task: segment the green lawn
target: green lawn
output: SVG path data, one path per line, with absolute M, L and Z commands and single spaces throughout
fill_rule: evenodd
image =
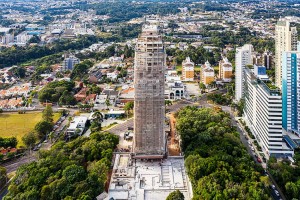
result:
M 34 129 L 35 125 L 42 119 L 42 113 L 40 112 L 29 112 L 31 113 L 21 114 L 16 113 L 12 114 L 6 114 L 4 113 L 0 114 L 0 137 L 10 137 L 15 136 L 18 140 L 18 146 L 24 146 L 22 140 L 21 141 L 22 136 Z M 59 113 L 54 113 L 54 121 L 58 120 L 60 115 Z

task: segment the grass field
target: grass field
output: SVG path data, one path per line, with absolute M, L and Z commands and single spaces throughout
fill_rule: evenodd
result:
M 0 137 L 10 137 L 15 136 L 18 140 L 18 146 L 24 146 L 24 145 L 21 139 L 25 134 L 33 130 L 35 126 L 42 118 L 42 113 L 40 112 L 30 112 L 32 113 L 20 114 L 17 113 L 9 114 L 4 113 L 0 114 Z M 60 115 L 59 113 L 54 113 L 54 121 L 58 120 Z

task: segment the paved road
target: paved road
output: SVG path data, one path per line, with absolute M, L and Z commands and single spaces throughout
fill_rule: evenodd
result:
M 10 173 L 17 170 L 19 166 L 20 167 L 22 165 L 36 160 L 36 157 L 33 155 L 29 156 L 31 157 L 25 156 L 21 157 L 15 160 L 11 161 L 7 163 L 2 164 L 1 166 L 5 167 L 7 171 L 7 173 Z

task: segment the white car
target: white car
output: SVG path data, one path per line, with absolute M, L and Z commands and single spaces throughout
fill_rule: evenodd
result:
M 279 192 L 277 190 L 273 191 L 275 192 L 276 196 L 280 196 Z
M 271 185 L 272 189 L 276 189 L 275 185 Z
M 251 150 L 254 151 L 254 147 L 251 147 Z

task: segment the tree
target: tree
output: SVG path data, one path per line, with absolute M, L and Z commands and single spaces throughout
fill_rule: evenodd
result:
M 171 192 L 168 196 L 166 200 L 184 200 L 184 196 L 183 193 L 182 193 L 178 190 Z
M 25 76 L 26 70 L 22 67 L 15 67 L 12 69 L 12 73 L 16 76 L 20 78 L 24 78 Z
M 245 147 L 240 140 L 240 137 L 235 127 L 232 127 L 230 114 L 222 111 L 209 108 L 200 108 L 188 106 L 178 112 L 176 119 L 176 126 L 177 132 L 180 136 L 182 149 L 185 155 L 185 165 L 193 186 L 194 199 L 259 199 L 266 200 L 270 198 L 264 181 L 259 178 L 263 175 L 263 171 L 258 168 L 252 157 L 250 157 Z M 290 174 L 285 177 L 291 179 Z
M 9 147 L 14 148 L 17 146 L 18 142 L 17 138 L 16 137 L 4 138 L 0 137 L 0 147 L 7 148 Z
M 134 102 L 132 101 L 128 102 L 127 102 L 124 107 L 124 109 L 127 113 L 127 116 L 129 116 L 130 111 L 133 110 L 134 106 Z
M 53 123 L 53 113 L 52 106 L 48 105 L 46 105 L 46 106 L 42 113 L 42 117 L 44 121 L 51 123 Z
M 30 132 L 28 133 L 22 137 L 22 140 L 25 145 L 28 149 L 31 149 L 36 142 L 37 139 L 35 134 L 32 132 Z
M 39 139 L 43 139 L 49 132 L 50 134 L 50 130 L 51 132 L 53 128 L 53 124 L 47 121 L 42 121 L 38 123 L 37 123 L 35 127 L 35 131 L 37 132 Z
M 66 168 L 63 172 L 63 175 L 69 183 L 72 183 L 81 181 L 85 179 L 86 175 L 86 173 L 83 167 L 81 166 L 79 166 L 74 164 L 72 165 L 71 165 L 67 167 Z
M 165 100 L 165 105 L 168 106 L 172 105 L 172 101 L 168 100 Z
M 111 158 L 113 154 L 113 150 L 118 143 L 118 136 L 107 133 L 93 133 L 88 137 L 78 137 L 72 141 L 66 142 L 62 140 L 53 145 L 50 150 L 43 150 L 39 151 L 39 158 L 34 162 L 23 165 L 18 168 L 5 197 L 6 200 L 15 199 L 86 199 L 96 199 L 97 196 L 104 191 L 104 186 L 107 179 L 107 173 L 111 165 Z M 34 183 L 34 189 L 32 186 Z
M 94 119 L 96 121 L 101 124 L 103 121 L 103 114 L 98 110 L 94 112 L 92 116 Z
M 56 132 L 52 131 L 48 134 L 50 141 L 50 143 L 52 143 L 55 135 L 55 133 Z
M 199 85 L 199 87 L 201 91 L 202 94 L 206 89 L 206 88 L 205 84 L 201 82 Z
M 107 110 L 110 105 L 111 107 L 110 100 L 107 98 L 105 102 L 105 103 L 107 107 Z

